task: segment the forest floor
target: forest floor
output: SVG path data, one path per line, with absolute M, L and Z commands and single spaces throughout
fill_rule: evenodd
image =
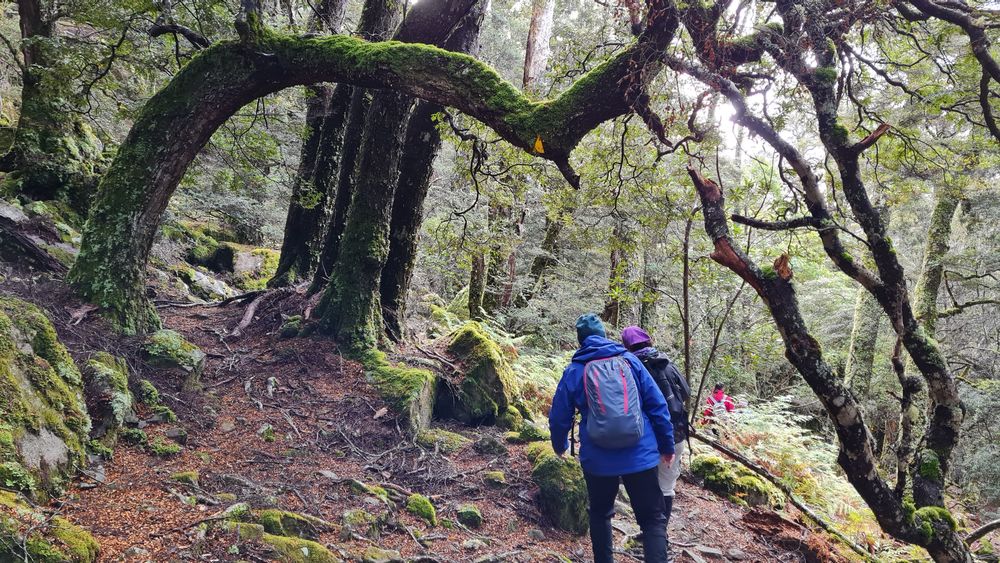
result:
M 264 561 L 272 558 L 261 546 L 239 540 L 237 533 L 210 526 L 206 532 L 198 527 L 236 500 L 258 507 L 275 506 L 339 523 L 347 510 L 362 509 L 385 518 L 380 535 L 346 537 L 330 531 L 317 540 L 345 559 L 374 546 L 398 550 L 411 561 L 580 561 L 590 561 L 589 540 L 553 529 L 536 508 L 530 465 L 519 445 L 510 445 L 507 456 L 483 455 L 468 445 L 449 455 L 417 445 L 366 381 L 362 367 L 339 356 L 334 342 L 320 337 L 279 339 L 280 314 L 298 313 L 304 303 L 296 295 L 261 313 L 240 338 L 225 338 L 243 314 L 245 305 L 160 308 L 163 323 L 202 348 L 208 356 L 200 392 L 180 391 L 180 382 L 143 364 L 138 351 L 139 340 L 114 336 L 103 321 L 93 315 L 74 325 L 70 316 L 81 306 L 61 281 L 42 276 L 30 277 L 9 269 L 0 273 L 0 294 L 12 294 L 45 307 L 70 351 L 80 360 L 102 349 L 127 358 L 135 378 L 147 378 L 154 382 L 179 421 L 145 426 L 150 439 L 185 429 L 187 440 L 179 454 L 159 458 L 143 448 L 119 444 L 112 460 L 89 468 L 51 508 L 91 532 L 101 546 L 100 561 Z M 836 561 L 828 540 L 793 521 L 796 514 L 744 509 L 697 486 L 685 475 L 675 503 L 669 532 L 679 561 Z M 458 506 L 474 502 L 484 515 L 482 528 L 432 526 L 394 505 L 350 488 L 349 479 L 431 497 L 440 518 L 454 520 Z M 503 439 L 499 429 L 470 427 L 436 421 L 439 426 L 475 439 L 485 434 Z M 616 541 L 620 547 L 638 528 L 629 516 L 616 517 Z M 197 485 L 178 484 L 170 475 L 185 471 L 198 471 Z M 485 471 L 504 471 L 507 484 L 497 486 L 484 480 Z M 620 560 L 641 560 L 638 553 L 622 553 Z M 268 425 L 273 429 L 274 441 L 264 439 Z

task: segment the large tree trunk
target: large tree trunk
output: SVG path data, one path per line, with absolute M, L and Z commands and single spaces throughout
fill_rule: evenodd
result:
M 606 322 L 616 327 L 622 327 L 635 322 L 634 305 L 634 297 L 631 292 L 631 288 L 635 256 L 634 258 L 635 246 L 634 233 L 630 230 L 624 219 L 617 219 L 611 238 L 610 266 L 607 293 L 604 308 L 600 317 Z
M 916 283 L 914 314 L 929 336 L 934 337 L 938 312 L 937 301 L 944 270 L 944 260 L 949 250 L 952 222 L 960 200 L 961 194 L 955 187 L 942 184 L 934 192 L 934 207 L 931 218 L 925 247 L 922 267 Z
M 68 278 L 83 297 L 102 307 L 105 315 L 124 331 L 138 331 L 158 325 L 158 320 L 144 293 L 144 271 L 152 241 L 163 210 L 191 162 L 217 128 L 243 106 L 259 97 L 288 87 L 328 82 L 395 89 L 438 104 L 452 106 L 485 123 L 506 140 L 530 153 L 538 136 L 548 139 L 543 157 L 559 163 L 564 161 L 586 133 L 599 124 L 630 111 L 630 92 L 649 83 L 663 63 L 652 54 L 660 52 L 676 33 L 677 21 L 668 7 L 657 4 L 656 26 L 650 26 L 638 41 L 585 76 L 558 97 L 543 104 L 532 103 L 487 66 L 465 55 L 419 45 L 396 43 L 368 43 L 350 36 L 303 37 L 269 33 L 256 18 L 237 22 L 242 41 L 217 43 L 201 51 L 158 93 L 145 104 L 101 183 L 84 232 L 81 251 Z M 471 5 L 471 0 L 428 0 L 429 9 L 440 10 L 441 3 Z M 636 67 L 644 68 L 638 84 L 625 78 L 634 76 Z
M 403 326 L 406 302 L 417 254 L 420 227 L 422 223 L 424 202 L 429 190 L 434 160 L 441 146 L 441 137 L 433 116 L 443 111 L 440 106 L 426 102 L 419 102 L 413 111 L 407 126 L 403 152 L 399 166 L 399 180 L 393 204 L 390 228 L 389 251 L 381 275 L 380 288 L 383 317 L 387 334 L 393 340 L 400 340 L 404 333 Z
M 333 263 L 328 284 L 317 311 L 322 315 L 321 330 L 334 336 L 343 349 L 355 353 L 374 347 L 384 334 L 380 287 L 383 268 L 389 255 L 391 218 L 406 136 L 406 126 L 415 100 L 410 96 L 391 91 L 379 91 L 374 97 L 368 112 L 356 170 L 356 191 L 350 201 L 337 260 Z M 453 51 L 467 51 L 477 38 L 487 2 L 481 0 L 468 9 L 422 13 L 417 7 L 402 25 L 396 39 L 405 42 L 437 44 Z M 328 244 L 338 243 L 328 238 Z
M 542 74 L 546 68 L 550 52 L 549 45 L 553 29 L 553 19 L 556 0 L 532 0 L 532 15 L 527 40 L 522 84 L 526 92 L 534 89 L 536 81 Z
M 844 377 L 845 385 L 861 396 L 865 396 L 870 385 L 882 312 L 879 303 L 871 293 L 863 288 L 859 288 L 856 294 L 851 335 Z
M 35 200 L 63 199 L 79 211 L 85 211 L 97 182 L 94 165 L 99 162 L 102 149 L 99 141 L 77 111 L 70 107 L 79 97 L 73 81 L 59 75 L 56 65 L 61 55 L 53 41 L 56 15 L 50 14 L 40 0 L 17 0 L 22 43 L 22 85 L 20 114 L 13 142 L 7 154 L 0 158 L 0 171 L 8 172 L 0 188 L 0 195 L 22 195 Z
M 269 285 L 277 287 L 297 282 L 311 275 L 315 269 L 324 226 L 328 215 L 328 168 L 339 160 L 350 87 L 325 84 L 306 86 L 306 133 L 301 150 L 299 166 L 294 182 L 286 220 L 278 267 Z M 322 31 L 337 34 L 341 32 L 346 10 L 347 0 L 324 0 L 317 4 L 316 11 L 310 21 L 310 31 L 314 33 Z

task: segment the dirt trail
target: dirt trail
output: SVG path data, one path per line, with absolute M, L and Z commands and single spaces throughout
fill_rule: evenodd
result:
M 281 320 L 277 308 L 263 312 L 242 338 L 227 340 L 220 338 L 238 323 L 243 306 L 161 309 L 165 326 L 176 330 L 209 354 L 201 393 L 182 393 L 179 382 L 140 364 L 134 341 L 115 339 L 117 351 L 129 358 L 135 376 L 151 379 L 179 418 L 178 422 L 146 426 L 150 439 L 183 427 L 188 439 L 180 454 L 163 458 L 136 447 L 119 445 L 112 460 L 77 480 L 57 509 L 66 517 L 88 529 L 101 544 L 101 561 L 270 561 L 269 553 L 215 527 L 201 533 L 197 525 L 236 500 L 306 513 L 338 524 L 346 510 L 361 509 L 386 517 L 387 523 L 378 539 L 348 538 L 329 532 L 318 540 L 343 558 L 373 545 L 397 550 L 416 561 L 474 561 L 492 554 L 496 561 L 589 561 L 589 541 L 551 528 L 534 505 L 530 468 L 520 446 L 510 446 L 509 456 L 484 455 L 467 446 L 449 455 L 423 448 L 409 438 L 366 381 L 360 366 L 339 356 L 332 341 L 316 337 L 281 340 L 276 335 Z M 791 561 L 824 560 L 825 541 L 794 523 L 772 514 L 751 513 L 686 481 L 680 486 L 670 531 L 680 561 Z M 80 358 L 111 341 L 99 320 L 89 319 L 78 326 L 68 326 L 69 310 L 78 305 L 59 282 L 27 282 L 8 279 L 0 284 L 0 292 L 14 293 L 46 307 L 70 349 Z M 483 513 L 483 526 L 476 530 L 431 526 L 410 514 L 349 487 L 348 479 L 430 496 L 440 517 L 455 520 L 457 506 L 474 502 Z M 499 430 L 439 423 L 474 440 L 485 434 L 501 438 Z M 617 518 L 619 545 L 638 528 L 629 518 Z M 173 473 L 198 470 L 198 487 L 171 481 Z M 503 470 L 507 483 L 498 487 L 484 480 L 485 471 Z M 292 312 L 302 305 L 291 298 L 280 305 Z M 274 442 L 261 437 L 268 425 L 274 430 Z M 619 560 L 639 560 L 631 554 L 621 554 Z

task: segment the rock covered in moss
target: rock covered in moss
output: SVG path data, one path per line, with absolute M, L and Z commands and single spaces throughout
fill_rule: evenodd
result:
M 78 526 L 59 516 L 49 518 L 18 498 L 16 494 L 0 490 L 0 561 L 33 561 L 49 563 L 91 563 L 96 561 L 99 553 L 99 545 L 89 533 Z
M 507 456 L 509 452 L 508 449 L 501 441 L 494 437 L 486 434 L 474 443 L 473 448 L 478 452 L 482 454 L 497 456 Z
M 353 509 L 344 512 L 341 518 L 341 537 L 345 540 L 350 539 L 352 534 L 356 534 L 367 537 L 370 536 L 377 536 L 377 524 L 378 520 L 374 515 L 367 511 L 362 509 Z
M 279 336 L 282 338 L 293 338 L 299 335 L 302 329 L 303 319 L 301 315 L 293 315 L 284 320 L 279 329 Z
M 495 487 L 501 487 L 506 485 L 506 477 L 503 471 L 495 470 L 497 471 L 490 471 L 484 472 L 483 477 L 485 483 Z
M 424 520 L 432 526 L 437 524 L 436 512 L 435 508 L 428 498 L 420 494 L 414 493 L 407 498 L 406 509 L 407 511 Z
M 473 504 L 467 504 L 459 507 L 457 511 L 457 519 L 461 524 L 470 528 L 477 528 L 482 525 L 483 520 L 482 515 L 478 507 Z
M 107 446 L 114 446 L 120 429 L 124 426 L 126 418 L 133 413 L 133 397 L 128 385 L 128 367 L 124 360 L 100 351 L 87 361 L 82 371 L 85 384 L 88 410 L 93 424 L 91 436 Z
M 417 443 L 425 447 L 432 449 L 437 449 L 445 453 L 452 453 L 462 448 L 470 442 L 468 438 L 456 433 L 441 429 L 427 429 L 419 431 L 416 437 Z
M 401 416 L 411 431 L 428 427 L 432 416 L 435 402 L 437 381 L 436 376 L 428 370 L 390 364 L 382 351 L 372 350 L 361 359 L 366 371 L 366 376 L 386 402 Z
M 174 473 L 170 475 L 169 479 L 176 482 L 195 486 L 199 486 L 200 473 L 196 470 L 192 470 L 188 471 L 183 471 Z
M 91 424 L 84 401 L 82 377 L 65 347 L 61 344 L 51 323 L 38 307 L 17 299 L 0 297 L 0 460 L 8 477 L 18 475 L 17 480 L 31 492 L 34 484 L 44 493 L 57 492 L 65 481 L 84 463 Z M 31 481 L 19 477 L 24 473 L 31 475 Z
M 706 488 L 726 497 L 738 504 L 746 506 L 767 506 L 773 508 L 781 508 L 784 503 L 784 497 L 778 489 L 748 469 L 734 462 L 727 461 L 716 455 L 703 454 L 693 457 L 690 466 L 692 473 L 703 479 Z
M 364 563 L 395 563 L 404 561 L 399 551 L 395 550 L 385 549 L 380 547 L 370 546 L 363 551 L 357 558 Z
M 179 267 L 174 270 L 177 276 L 186 284 L 193 295 L 201 299 L 209 301 L 219 300 L 234 296 L 236 293 L 231 287 L 224 282 L 211 276 L 204 272 L 196 268 L 186 267 Z
M 252 523 L 225 521 L 222 528 L 228 531 L 238 531 L 241 540 L 255 543 L 271 551 L 274 560 L 289 563 L 342 563 L 342 560 L 337 557 L 324 546 L 314 541 L 297 537 L 269 533 L 263 525 Z
M 532 479 L 539 488 L 538 502 L 541 510 L 552 522 L 555 527 L 576 534 L 584 534 L 588 529 L 588 518 L 587 514 L 588 500 L 586 485 L 581 467 L 575 459 L 558 458 L 547 443 L 537 442 L 531 445 L 526 453 L 533 464 Z
M 178 332 L 168 329 L 161 329 L 149 336 L 146 341 L 143 349 L 148 362 L 155 367 L 175 372 L 182 380 L 181 388 L 185 390 L 197 390 L 200 386 L 200 378 L 204 367 L 206 355 L 196 346 L 187 341 Z
M 455 418 L 469 424 L 495 424 L 501 416 L 514 407 L 517 394 L 516 378 L 499 345 L 490 338 L 480 323 L 472 321 L 467 323 L 455 333 L 447 349 L 461 364 L 466 374 L 458 386 L 444 386 L 435 407 L 435 413 L 443 417 Z
M 515 443 L 521 443 L 542 442 L 550 440 L 550 434 L 548 430 L 539 427 L 532 423 L 525 423 L 521 425 L 520 431 L 514 432 L 508 432 L 505 436 L 508 442 Z
M 333 529 L 333 525 L 319 518 L 303 514 L 277 509 L 263 509 L 252 513 L 255 522 L 263 526 L 268 533 L 284 536 L 293 536 L 308 539 L 317 539 L 319 534 Z

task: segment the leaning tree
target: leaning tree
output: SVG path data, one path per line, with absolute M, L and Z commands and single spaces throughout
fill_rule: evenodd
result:
M 959 2 L 911 0 L 891 4 L 859 0 L 817 0 L 704 4 L 649 0 L 635 41 L 585 74 L 554 99 L 534 101 L 472 57 L 421 44 L 370 42 L 347 36 L 294 36 L 275 33 L 262 25 L 256 0 L 245 0 L 237 26 L 240 40 L 215 44 L 199 53 L 162 91 L 149 100 L 104 178 L 85 230 L 81 253 L 69 277 L 74 286 L 126 331 L 143 331 L 159 322 L 143 291 L 145 264 L 160 217 L 186 168 L 214 131 L 239 108 L 258 97 L 291 86 L 328 82 L 386 89 L 457 109 L 485 124 L 513 145 L 554 162 L 573 186 L 580 184 L 568 158 L 583 136 L 603 122 L 634 111 L 669 152 L 677 147 L 652 107 L 648 87 L 665 66 L 686 75 L 725 97 L 736 110 L 736 121 L 771 146 L 792 171 L 807 214 L 771 223 L 727 214 L 722 189 L 694 167 L 689 172 L 701 200 L 706 230 L 715 243 L 714 259 L 743 278 L 763 298 L 785 344 L 786 355 L 826 408 L 840 443 L 839 465 L 874 513 L 884 530 L 895 538 L 926 548 L 936 561 L 971 561 L 971 556 L 944 504 L 945 481 L 963 417 L 954 377 L 949 373 L 941 347 L 930 337 L 914 313 L 902 267 L 879 211 L 872 203 L 863 178 L 864 156 L 892 127 L 864 115 L 852 133 L 840 114 L 854 101 L 848 80 L 869 33 L 908 35 L 907 23 L 952 26 L 968 37 L 972 55 L 981 68 L 981 119 L 994 132 L 990 101 L 1000 70 L 991 57 L 984 14 Z M 880 474 L 871 436 L 856 399 L 835 375 L 800 314 L 788 255 L 761 267 L 736 245 L 728 233 L 730 220 L 769 230 L 808 229 L 814 230 L 833 265 L 875 297 L 920 376 L 899 373 L 905 415 L 921 388 L 926 385 L 929 411 L 921 440 L 900 445 L 901 471 L 894 484 Z M 778 77 L 793 83 L 809 103 L 812 130 L 830 159 L 831 179 L 824 181 L 804 154 L 785 139 L 765 111 L 759 116 L 746 98 Z M 367 301 L 363 311 L 332 307 L 339 314 L 361 314 L 360 327 L 376 322 L 379 279 L 387 258 L 385 232 L 365 231 L 361 205 L 377 205 L 381 230 L 390 214 L 393 196 L 382 193 L 362 200 L 354 236 L 367 245 L 356 258 Z M 841 190 L 875 267 L 867 267 L 840 238 L 845 229 L 828 207 L 828 180 Z M 370 332 L 361 334 L 324 320 L 338 335 L 371 344 Z M 338 282 L 327 294 L 327 308 L 348 294 Z M 452 0 L 418 3 L 412 11 L 441 9 Z M 392 178 L 373 185 L 393 186 Z

